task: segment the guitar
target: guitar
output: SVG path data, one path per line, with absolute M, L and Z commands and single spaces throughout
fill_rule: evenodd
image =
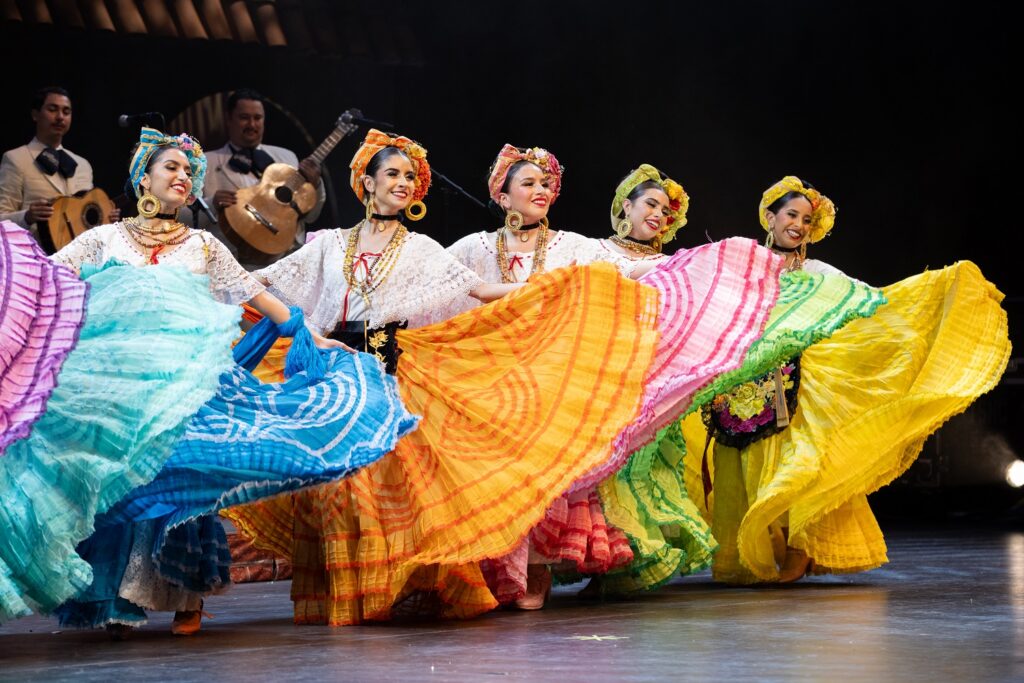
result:
M 102 189 L 95 188 L 79 196 L 60 196 L 53 201 L 53 214 L 48 221 L 41 221 L 37 223 L 41 245 L 47 253 L 52 254 L 64 247 L 79 235 L 89 229 L 108 222 L 108 217 L 114 209 L 114 203 Z
M 286 252 L 293 244 L 297 233 L 299 221 L 315 207 L 317 199 L 317 188 L 306 180 L 297 169 L 282 163 L 273 163 L 265 169 L 259 183 L 236 191 L 236 204 L 224 208 L 220 211 L 223 233 L 240 249 L 253 249 L 265 256 L 277 256 Z M 313 151 L 309 158 L 319 165 L 343 138 L 358 128 L 354 123 L 346 123 L 340 116 L 331 134 Z

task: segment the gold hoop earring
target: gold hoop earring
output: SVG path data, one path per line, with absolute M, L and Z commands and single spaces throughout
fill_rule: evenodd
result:
M 365 211 L 365 221 L 368 226 L 372 227 L 373 205 L 373 198 L 371 195 L 366 202 Z
M 653 238 L 650 243 L 651 247 L 655 249 L 659 254 L 662 250 L 663 243 L 662 238 L 660 235 Z
M 615 229 L 616 234 L 621 238 L 627 238 L 632 231 L 632 224 L 628 218 L 623 218 L 616 224 Z
M 404 211 L 406 217 L 410 220 L 415 222 L 421 220 L 426 214 L 427 210 L 424 202 L 420 200 L 416 200 L 411 203 Z
M 160 200 L 155 196 L 146 191 L 138 200 L 137 205 L 138 213 L 145 218 L 152 218 L 159 214 L 162 207 Z
M 771 250 L 774 245 L 774 234 L 773 229 L 769 228 L 768 232 L 765 239 L 765 247 Z
M 515 210 L 509 209 L 506 212 L 504 226 L 507 229 L 514 232 L 519 230 L 524 225 L 524 219 L 523 214 Z

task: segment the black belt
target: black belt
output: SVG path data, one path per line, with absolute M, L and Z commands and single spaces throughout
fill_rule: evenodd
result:
M 339 341 L 353 348 L 376 356 L 385 366 L 386 373 L 394 375 L 396 373 L 398 358 L 401 352 L 397 344 L 396 333 L 398 329 L 405 329 L 408 325 L 407 321 L 389 323 L 381 327 L 373 328 L 368 327 L 366 321 L 349 321 L 344 323 L 339 323 L 327 337 Z

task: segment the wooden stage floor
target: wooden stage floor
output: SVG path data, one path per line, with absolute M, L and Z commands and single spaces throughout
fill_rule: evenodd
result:
M 1024 532 L 904 530 L 889 534 L 891 563 L 881 570 L 845 577 L 812 577 L 790 587 L 736 589 L 712 585 L 708 573 L 677 580 L 657 592 L 627 601 L 584 603 L 573 596 L 579 586 L 558 588 L 546 610 L 533 613 L 498 612 L 467 622 L 411 623 L 338 628 L 293 626 L 287 583 L 242 585 L 206 603 L 215 616 L 195 638 L 174 638 L 168 631 L 170 615 L 158 614 L 126 642 L 110 642 L 103 632 L 59 631 L 53 620 L 33 617 L 0 626 L 0 680 L 151 681 L 485 681 L 490 680 L 569 681 L 772 681 L 953 681 L 1024 680 Z

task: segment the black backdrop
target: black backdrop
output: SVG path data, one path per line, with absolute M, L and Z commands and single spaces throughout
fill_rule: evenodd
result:
M 1010 103 L 1020 93 L 1019 47 L 1010 41 L 1016 25 L 1002 3 L 798 2 L 462 2 L 394 0 L 375 9 L 370 25 L 346 27 L 364 37 L 371 50 L 362 57 L 327 55 L 226 42 L 162 39 L 14 23 L 2 24 L 5 115 L 0 140 L 4 149 L 24 143 L 31 134 L 27 94 L 40 84 L 61 83 L 72 90 L 76 117 L 66 144 L 93 161 L 98 184 L 112 191 L 121 186 L 134 133 L 114 126 L 119 113 L 160 110 L 170 118 L 203 96 L 241 86 L 256 87 L 294 113 L 317 139 L 326 135 L 339 112 L 354 105 L 426 144 L 434 165 L 483 199 L 487 166 L 503 143 L 548 146 L 567 167 L 563 196 L 552 210 L 552 224 L 592 235 L 607 234 L 610 197 L 618 179 L 639 162 L 651 162 L 681 182 L 692 197 L 690 221 L 672 246 L 688 246 L 734 234 L 761 237 L 755 212 L 761 191 L 785 173 L 808 178 L 838 203 L 838 227 L 811 253 L 866 281 L 881 284 L 961 259 L 972 259 L 1010 298 L 1012 335 L 1017 339 L 1023 287 L 1019 265 L 1018 115 Z M 417 228 L 448 244 L 469 231 L 495 227 L 495 219 L 457 196 L 446 201 L 437 183 L 427 202 L 431 213 Z M 362 211 L 347 187 L 347 163 L 357 143 L 348 138 L 327 161 L 340 215 L 325 212 L 321 227 L 354 223 Z M 1012 443 L 1024 410 L 1018 387 L 1005 385 L 988 401 L 998 429 L 1009 428 Z M 267 141 L 293 147 L 301 156 L 310 149 L 283 117 L 270 113 Z

